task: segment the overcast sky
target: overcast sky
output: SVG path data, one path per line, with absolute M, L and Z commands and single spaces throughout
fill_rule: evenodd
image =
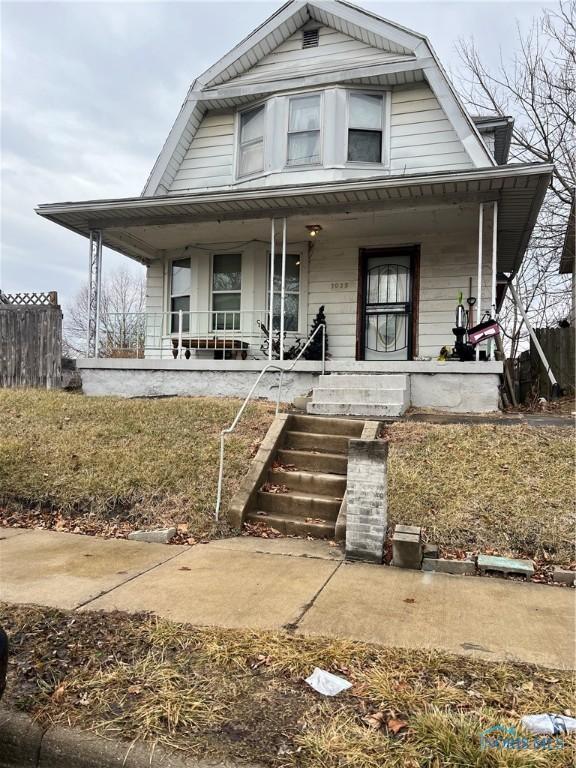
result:
M 0 288 L 5 291 L 57 290 L 65 306 L 86 279 L 88 250 L 87 240 L 38 217 L 32 208 L 39 203 L 139 195 L 191 82 L 280 6 L 282 2 L 82 2 L 1 2 L 2 85 L 1 96 L 2 122 L 1 144 L 2 180 Z M 551 3 L 502 0 L 494 2 L 409 2 L 361 2 L 356 3 L 428 36 L 448 71 L 459 68 L 455 45 L 458 39 L 473 37 L 488 64 L 496 65 L 501 53 L 508 59 L 516 47 L 516 25 L 526 28 Z M 133 262 L 109 251 L 105 253 L 104 271 Z

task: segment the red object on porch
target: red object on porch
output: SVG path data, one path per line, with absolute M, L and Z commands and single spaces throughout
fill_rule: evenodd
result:
M 487 339 L 498 336 L 500 332 L 500 326 L 495 320 L 489 320 L 488 321 L 482 322 L 472 328 L 469 329 L 468 334 L 469 342 L 475 345 Z

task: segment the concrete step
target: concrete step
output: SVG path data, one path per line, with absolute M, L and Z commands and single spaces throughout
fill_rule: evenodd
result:
M 379 404 L 358 402 L 322 403 L 313 402 L 308 404 L 308 410 L 312 415 L 353 416 L 372 418 L 392 418 L 397 417 L 403 414 L 407 408 L 407 404 Z
M 283 448 L 310 451 L 325 453 L 333 453 L 348 454 L 348 447 L 349 437 L 337 435 L 330 435 L 293 431 L 289 430 L 286 434 Z
M 332 521 L 336 520 L 342 502 L 341 498 L 334 498 L 317 496 L 300 492 L 280 493 L 274 493 L 259 491 L 257 499 L 258 509 L 275 515 L 282 516 L 286 515 L 301 518 L 311 518 Z
M 277 453 L 277 460 L 286 465 L 294 466 L 298 470 L 303 470 L 313 472 L 319 472 L 346 476 L 347 472 L 347 457 L 341 454 L 323 453 L 317 453 L 309 451 L 281 449 Z
M 408 389 L 409 385 L 409 380 L 407 375 L 403 374 L 332 374 L 319 376 L 319 388 L 368 388 L 391 389 Z
M 344 401 L 377 404 L 395 404 L 402 405 L 408 401 L 408 394 L 406 389 L 358 388 L 339 388 L 314 388 L 312 403 L 331 403 Z
M 342 498 L 346 489 L 346 478 L 341 476 L 320 472 L 296 471 L 270 470 L 268 474 L 268 482 L 274 485 L 283 485 L 294 491 L 307 493 L 336 498 Z
M 302 518 L 285 515 L 262 514 L 262 511 L 249 512 L 246 517 L 246 521 L 252 524 L 257 523 L 262 523 L 279 531 L 284 535 L 307 536 L 330 539 L 334 539 L 335 524 L 334 522 L 311 519 L 307 522 Z
M 336 435 L 352 437 L 361 437 L 364 425 L 362 421 L 337 418 L 326 418 L 310 416 L 298 416 L 292 416 L 290 427 L 295 431 L 302 432 L 309 432 L 317 434 Z

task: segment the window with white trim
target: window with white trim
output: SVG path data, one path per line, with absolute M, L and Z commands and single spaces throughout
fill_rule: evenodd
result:
M 241 291 L 241 268 L 242 259 L 241 254 L 214 254 L 213 259 L 212 284 L 212 330 L 240 330 Z
M 171 320 L 170 326 L 172 334 L 179 331 L 179 312 L 183 311 L 182 322 L 182 331 L 188 332 L 190 319 L 191 267 L 190 259 L 180 259 L 171 262 L 170 302 Z
M 382 163 L 383 152 L 384 98 L 382 94 L 365 92 L 349 92 L 348 137 L 348 152 L 347 157 L 348 161 L 355 162 Z
M 296 96 L 289 99 L 289 114 L 287 163 L 291 166 L 317 164 L 321 163 L 320 134 L 320 120 L 321 98 L 319 93 L 310 95 Z
M 265 106 L 261 105 L 253 109 L 240 113 L 238 171 L 238 175 L 243 176 L 261 172 L 264 168 L 264 128 Z
M 285 283 L 285 298 L 284 327 L 285 331 L 298 331 L 299 325 L 300 286 L 301 278 L 301 254 L 286 254 Z M 282 257 L 276 252 L 274 262 L 274 290 L 273 315 L 274 333 L 280 328 Z M 268 286 L 269 286 L 270 265 L 271 259 L 269 254 L 268 269 Z M 267 307 L 270 302 L 270 291 L 268 287 L 267 297 Z

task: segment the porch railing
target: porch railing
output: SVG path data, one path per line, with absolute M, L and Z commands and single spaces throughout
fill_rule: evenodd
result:
M 321 373 L 325 374 L 326 344 L 326 332 L 324 324 L 319 324 L 310 335 L 298 354 L 286 369 L 277 363 L 269 363 L 262 369 L 239 409 L 233 421 L 230 426 L 222 430 L 220 436 L 220 458 L 215 515 L 215 520 L 219 519 L 222 497 L 225 450 L 225 437 L 234 431 L 242 416 L 248 404 L 254 395 L 265 374 L 273 371 L 280 374 L 276 401 L 276 417 L 279 412 L 284 374 L 292 371 L 318 333 L 322 333 Z
M 269 357 L 269 343 L 268 332 L 269 310 L 237 310 L 215 311 L 202 310 L 156 313 L 152 312 L 136 313 L 108 313 L 100 319 L 98 357 L 170 359 L 213 358 L 222 359 L 265 359 Z M 298 337 L 299 333 L 287 331 L 284 348 L 289 350 Z M 280 323 L 277 317 L 274 324 Z

